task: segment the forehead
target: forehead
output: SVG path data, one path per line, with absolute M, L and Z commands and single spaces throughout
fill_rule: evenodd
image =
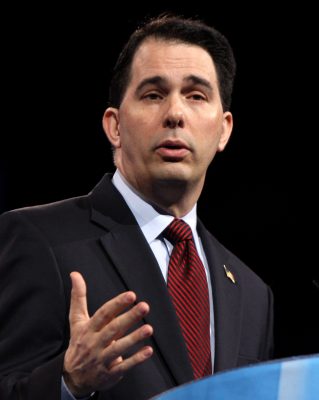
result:
M 198 75 L 207 80 L 212 82 L 216 81 L 216 72 L 214 63 L 209 53 L 201 47 L 196 45 L 178 42 L 160 40 L 151 38 L 143 42 L 136 52 L 132 62 L 131 75 L 131 81 L 139 81 L 148 76 L 160 75 L 169 78 L 182 78 L 191 75 Z

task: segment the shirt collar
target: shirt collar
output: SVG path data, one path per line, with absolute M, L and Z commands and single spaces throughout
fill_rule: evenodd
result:
M 148 243 L 150 243 L 155 240 L 170 223 L 175 218 L 170 215 L 161 214 L 157 211 L 151 205 L 141 198 L 139 194 L 129 184 L 117 169 L 112 179 L 114 185 L 124 198 L 127 204 L 137 221 Z M 191 228 L 194 238 L 197 238 L 196 223 L 197 225 L 197 217 L 196 213 L 197 205 L 195 204 L 191 211 L 182 218 Z

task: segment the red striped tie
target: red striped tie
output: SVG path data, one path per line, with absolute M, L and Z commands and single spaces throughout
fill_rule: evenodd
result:
M 210 322 L 209 301 L 207 280 L 204 268 L 196 249 L 191 229 L 188 224 L 181 220 L 175 218 L 169 226 L 163 232 L 164 237 L 170 241 L 174 246 L 169 263 L 167 284 L 180 324 L 181 328 L 186 344 L 193 369 L 195 379 L 210 375 L 212 371 L 210 341 Z

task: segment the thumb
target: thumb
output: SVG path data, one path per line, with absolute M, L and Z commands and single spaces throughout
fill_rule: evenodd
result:
M 71 298 L 69 315 L 70 327 L 74 324 L 87 321 L 89 318 L 87 306 L 86 289 L 86 284 L 82 276 L 79 272 L 71 272 L 70 276 L 72 283 Z

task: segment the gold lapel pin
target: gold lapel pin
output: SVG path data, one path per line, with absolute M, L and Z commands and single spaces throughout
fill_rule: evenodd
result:
M 235 278 L 232 272 L 229 270 L 228 269 L 226 266 L 227 265 L 223 265 L 225 272 L 226 276 L 235 284 L 236 282 Z

